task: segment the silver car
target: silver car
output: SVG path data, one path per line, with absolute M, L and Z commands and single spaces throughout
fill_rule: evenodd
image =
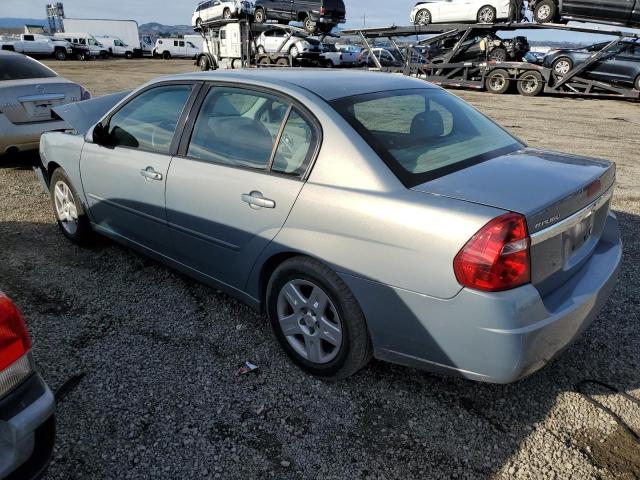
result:
M 295 59 L 318 59 L 321 52 L 320 41 L 308 37 L 304 30 L 293 27 L 274 27 L 262 33 L 256 40 L 256 47 L 259 54 L 272 53 L 281 53 L 290 55 Z
M 65 128 L 66 124 L 62 121 L 53 119 L 51 113 L 51 107 L 91 98 L 90 93 L 81 86 L 59 76 L 52 70 L 36 60 L 18 53 L 0 50 L 0 156 L 7 153 L 37 149 L 41 134 L 46 131 Z
M 568 346 L 593 321 L 614 288 L 622 250 L 616 217 L 609 211 L 616 173 L 612 162 L 532 149 L 454 95 L 418 79 L 381 73 L 307 70 L 294 71 L 266 70 L 188 74 L 158 79 L 133 92 L 56 109 L 79 133 L 46 133 L 41 140 L 42 171 L 62 233 L 76 243 L 89 242 L 94 232 L 107 236 L 231 294 L 266 313 L 285 352 L 306 371 L 327 378 L 342 378 L 357 372 L 371 357 L 489 382 L 512 382 L 537 370 Z

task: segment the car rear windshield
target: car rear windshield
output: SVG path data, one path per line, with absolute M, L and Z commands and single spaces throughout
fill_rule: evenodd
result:
M 0 55 L 0 81 L 5 80 L 18 80 L 25 79 L 48 78 L 58 76 L 52 71 L 31 58 L 17 54 L 13 55 Z
M 457 97 L 439 89 L 428 88 L 396 91 L 389 91 L 345 98 L 332 102 L 333 106 L 373 148 L 406 186 L 411 187 L 474 164 L 523 148 L 523 144 L 481 113 Z

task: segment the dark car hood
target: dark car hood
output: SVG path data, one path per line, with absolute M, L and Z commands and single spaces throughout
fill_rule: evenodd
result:
M 526 148 L 509 154 L 503 155 L 416 186 L 413 190 L 431 194 L 440 195 L 520 213 L 527 216 L 529 223 L 532 227 L 539 223 L 539 219 L 552 211 L 552 217 L 559 216 L 558 220 L 565 218 L 589 204 L 596 196 L 608 191 L 615 179 L 615 168 L 613 162 L 553 152 Z M 600 186 L 597 191 L 585 188 L 600 178 Z

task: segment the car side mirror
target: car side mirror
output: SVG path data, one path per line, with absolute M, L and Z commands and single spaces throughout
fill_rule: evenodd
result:
M 106 145 L 108 139 L 107 130 L 103 124 L 100 122 L 95 125 L 90 133 L 90 138 L 92 142 L 98 145 Z

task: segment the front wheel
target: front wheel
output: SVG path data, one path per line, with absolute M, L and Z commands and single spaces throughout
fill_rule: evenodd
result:
M 536 4 L 535 8 L 533 13 L 534 19 L 537 23 L 549 23 L 553 22 L 556 18 L 557 10 L 557 6 L 554 0 L 542 0 Z
M 561 57 L 554 61 L 552 65 L 552 69 L 554 74 L 559 78 L 561 78 L 568 74 L 573 68 L 573 62 L 570 58 L 566 57 Z
M 170 60 L 171 58 L 171 53 L 167 51 L 165 51 L 162 56 L 164 60 Z
M 296 58 L 299 56 L 299 51 L 298 47 L 294 45 L 294 46 L 291 47 L 289 53 L 291 56 L 291 57 L 295 59 Z
M 312 34 L 317 32 L 317 24 L 310 18 L 312 17 L 307 16 L 304 20 L 304 27 L 307 32 Z
M 634 83 L 634 88 L 639 91 L 640 91 L 640 75 L 637 76 Z
M 517 88 L 519 93 L 524 96 L 535 96 L 539 95 L 542 91 L 544 87 L 544 81 L 542 76 L 539 72 L 535 71 L 530 71 L 522 74 L 518 80 Z
M 202 55 L 199 60 L 198 62 L 199 68 L 200 66 L 201 71 L 208 71 L 209 69 L 209 62 L 208 57 L 207 57 L 204 55 Z
M 133 53 L 131 52 L 126 52 L 125 54 L 125 58 L 128 59 L 132 59 L 133 57 Z
M 486 5 L 480 8 L 477 15 L 477 19 L 478 23 L 483 23 L 490 24 L 495 22 L 496 18 L 496 9 L 491 6 Z
M 64 235 L 76 244 L 87 244 L 92 238 L 92 233 L 90 222 L 83 209 L 79 196 L 63 170 L 59 168 L 52 173 L 50 184 L 50 191 L 53 208 L 57 221 L 59 227 Z
M 485 84 L 486 88 L 490 93 L 499 94 L 503 94 L 507 92 L 510 86 L 510 80 L 509 75 L 507 71 L 502 69 L 493 70 L 487 77 Z
M 304 370 L 314 375 L 335 380 L 347 377 L 355 373 L 367 364 L 371 357 L 371 346 L 364 316 L 353 294 L 339 276 L 328 267 L 308 257 L 294 257 L 280 265 L 273 274 L 267 287 L 267 308 L 269 317 L 276 336 L 283 349 L 294 362 Z
M 66 52 L 63 50 L 56 50 L 55 54 L 55 58 L 60 61 L 62 61 L 66 60 L 67 56 Z
M 230 9 L 226 8 L 225 9 L 223 13 L 223 19 L 227 20 L 231 18 L 231 13 Z

